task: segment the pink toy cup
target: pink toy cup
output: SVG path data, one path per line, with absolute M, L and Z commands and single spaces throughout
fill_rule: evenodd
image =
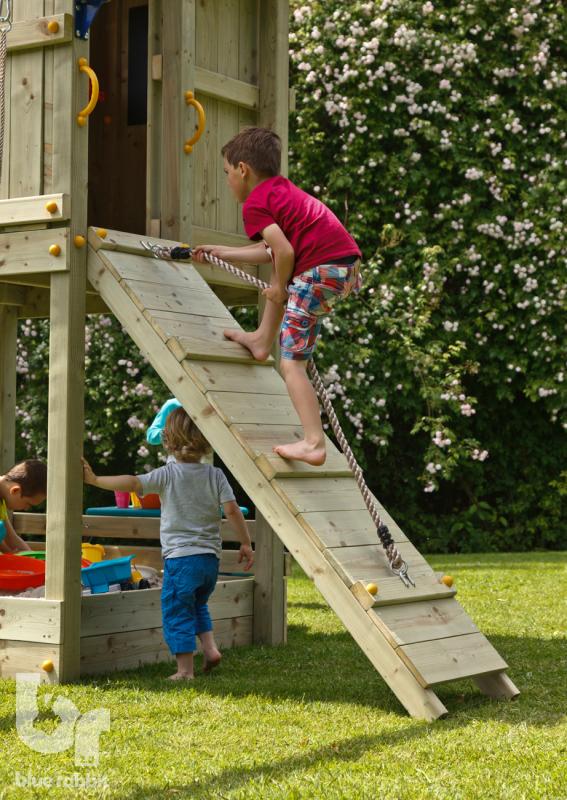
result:
M 129 492 L 119 491 L 114 491 L 115 496 L 116 506 L 119 508 L 128 508 L 129 506 L 130 496 Z

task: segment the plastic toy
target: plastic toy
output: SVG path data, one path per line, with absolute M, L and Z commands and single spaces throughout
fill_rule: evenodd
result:
M 7 530 L 4 522 L 0 520 L 0 542 L 2 542 L 6 536 L 7 532 Z
M 89 567 L 81 570 L 81 580 L 84 586 L 90 587 L 92 594 L 104 593 L 109 591 L 109 587 L 111 583 L 120 583 L 131 580 L 132 571 L 131 564 L 134 555 L 124 557 L 95 563 Z
M 8 591 L 23 591 L 30 588 L 35 588 L 41 586 L 45 583 L 45 562 L 32 558 L 25 559 L 19 555 L 4 554 L 0 556 L 0 589 Z
M 95 562 L 99 562 L 103 560 L 105 555 L 105 548 L 100 544 L 82 543 L 82 554 L 83 558 L 88 559 L 91 563 Z
M 45 551 L 22 551 L 16 555 L 35 559 L 38 560 L 45 561 L 46 554 Z M 81 558 L 81 565 L 83 568 L 91 565 L 91 561 L 85 558 Z
M 160 498 L 158 494 L 150 493 L 143 496 L 140 500 L 142 508 L 149 509 L 158 509 L 161 507 Z

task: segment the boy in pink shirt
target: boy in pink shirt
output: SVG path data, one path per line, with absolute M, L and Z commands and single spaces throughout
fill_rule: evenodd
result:
M 276 335 L 280 331 L 281 361 L 280 368 L 290 396 L 304 429 L 304 438 L 299 442 L 274 446 L 274 451 L 284 458 L 299 460 L 314 465 L 322 465 L 326 459 L 324 436 L 316 393 L 307 375 L 307 364 L 313 353 L 320 330 L 322 317 L 329 314 L 335 302 L 360 289 L 361 283 L 359 271 L 361 253 L 356 243 L 333 213 L 320 201 L 304 192 L 280 174 L 281 142 L 277 134 L 267 129 L 250 127 L 235 136 L 221 149 L 228 185 L 238 201 L 243 203 L 243 221 L 248 238 L 258 243 L 242 247 L 206 245 L 195 248 L 194 259 L 204 263 L 204 252 L 228 261 L 246 263 L 273 263 L 270 287 L 262 292 L 268 300 L 259 328 L 254 333 L 226 330 L 224 335 L 248 348 L 256 360 L 265 360 L 271 351 Z

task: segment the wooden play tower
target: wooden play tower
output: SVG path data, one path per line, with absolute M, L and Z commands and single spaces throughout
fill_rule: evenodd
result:
M 157 523 L 82 516 L 82 470 L 85 313 L 113 313 L 195 421 L 258 509 L 252 524 L 257 557 L 254 577 L 221 580 L 210 605 L 221 645 L 286 641 L 285 564 L 283 544 L 303 568 L 408 711 L 429 721 L 447 713 L 431 686 L 471 676 L 483 692 L 499 698 L 517 695 L 505 663 L 424 560 L 383 508 L 381 513 L 413 575 L 416 587 L 407 588 L 389 569 L 373 525 L 345 459 L 330 442 L 328 462 L 320 469 L 284 461 L 270 451 L 273 441 L 296 434 L 299 422 L 272 361 L 258 365 L 241 346 L 223 339 L 222 329 L 235 324 L 227 306 L 258 304 L 258 292 L 213 266 L 180 264 L 152 259 L 140 244 L 141 235 L 172 242 L 245 244 L 238 208 L 226 189 L 219 152 L 222 144 L 247 123 L 273 127 L 287 144 L 288 88 L 288 0 L 112 0 L 102 5 L 91 26 L 95 3 L 81 0 L 14 0 L 5 79 L 6 118 L 0 203 L 0 470 L 14 463 L 17 322 L 19 318 L 50 317 L 50 339 L 47 515 L 16 514 L 15 525 L 20 532 L 46 536 L 46 599 L 0 598 L 0 675 L 11 678 L 19 671 L 39 671 L 46 657 L 56 665 L 48 679 L 65 682 L 86 674 L 169 659 L 162 637 L 158 590 L 81 597 L 80 574 L 81 535 L 116 539 L 110 554 L 137 553 L 159 565 L 159 548 L 138 547 L 135 540 L 159 539 Z M 204 135 L 195 143 L 196 99 L 205 110 Z M 234 551 L 226 550 L 220 569 L 234 567 Z M 363 586 L 370 579 L 380 586 L 376 599 Z M 251 264 L 246 270 L 261 278 L 263 270 Z M 222 537 L 229 543 L 232 534 L 225 524 Z

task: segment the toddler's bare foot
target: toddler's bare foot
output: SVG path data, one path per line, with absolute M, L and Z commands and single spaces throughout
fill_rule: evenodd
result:
M 203 672 L 208 673 L 212 671 L 216 667 L 221 663 L 222 657 L 221 653 L 217 650 L 208 653 L 204 655 Z
M 178 672 L 171 676 L 169 676 L 168 680 L 173 681 L 181 681 L 185 680 L 189 681 L 194 679 L 193 673 L 183 672 Z
M 270 349 L 257 337 L 255 333 L 251 333 L 236 329 L 228 329 L 223 331 L 225 338 L 238 343 L 246 347 L 257 361 L 265 361 L 268 357 L 270 353 Z
M 313 445 L 304 440 L 295 443 L 284 445 L 275 446 L 272 450 L 283 458 L 302 461 L 314 466 L 320 466 L 326 461 L 326 453 L 325 446 L 320 444 Z

